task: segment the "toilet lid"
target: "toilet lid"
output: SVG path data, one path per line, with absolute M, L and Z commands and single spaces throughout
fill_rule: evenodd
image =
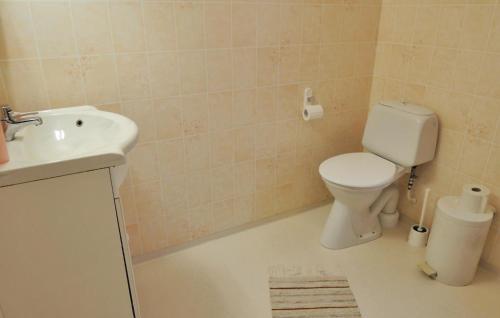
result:
M 387 160 L 370 153 L 351 153 L 339 155 L 331 158 L 323 162 L 319 168 L 320 175 L 326 180 L 342 186 L 357 188 L 370 188 L 385 185 L 391 182 L 397 170 L 395 164 Z

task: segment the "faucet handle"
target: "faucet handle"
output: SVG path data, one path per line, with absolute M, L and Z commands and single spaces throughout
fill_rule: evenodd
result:
M 11 119 L 12 108 L 8 105 L 3 105 L 1 106 L 0 121 L 6 121 L 10 119 Z
M 39 115 L 38 114 L 40 113 L 35 111 L 36 112 L 27 112 L 23 113 L 15 112 L 12 113 L 14 118 L 18 119 L 22 119 L 27 116 Z
M 8 105 L 1 105 L 1 111 L 3 115 L 4 115 L 8 113 L 12 112 L 12 108 Z
M 14 112 L 10 106 L 8 105 L 5 105 L 1 106 L 1 116 L 0 120 L 5 121 L 15 121 L 24 119 L 24 117 L 36 115 L 40 114 L 37 112 L 27 112 L 23 113 L 19 112 Z

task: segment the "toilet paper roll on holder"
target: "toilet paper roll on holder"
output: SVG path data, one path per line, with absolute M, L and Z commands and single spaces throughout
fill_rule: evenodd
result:
M 323 117 L 323 108 L 322 106 L 318 104 L 314 104 L 314 99 L 313 92 L 311 88 L 305 88 L 304 93 L 303 105 L 302 112 L 303 119 L 307 121 L 315 119 L 318 119 Z

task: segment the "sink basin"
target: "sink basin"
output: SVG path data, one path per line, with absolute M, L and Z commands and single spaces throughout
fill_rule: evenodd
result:
M 0 166 L 0 186 L 30 181 L 45 178 L 86 171 L 107 167 L 117 167 L 125 164 L 126 160 L 125 156 L 133 147 L 137 141 L 138 131 L 137 127 L 133 121 L 123 116 L 113 113 L 101 111 L 92 106 L 80 106 L 43 111 L 38 114 L 43 120 L 43 124 L 39 126 L 29 126 L 18 132 L 15 139 L 7 144 L 10 158 L 9 162 Z

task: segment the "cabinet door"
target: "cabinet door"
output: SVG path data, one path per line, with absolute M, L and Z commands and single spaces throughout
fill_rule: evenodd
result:
M 5 318 L 111 318 L 133 318 L 131 301 L 110 178 L 109 169 L 93 171 L 0 188 L 0 310 Z

